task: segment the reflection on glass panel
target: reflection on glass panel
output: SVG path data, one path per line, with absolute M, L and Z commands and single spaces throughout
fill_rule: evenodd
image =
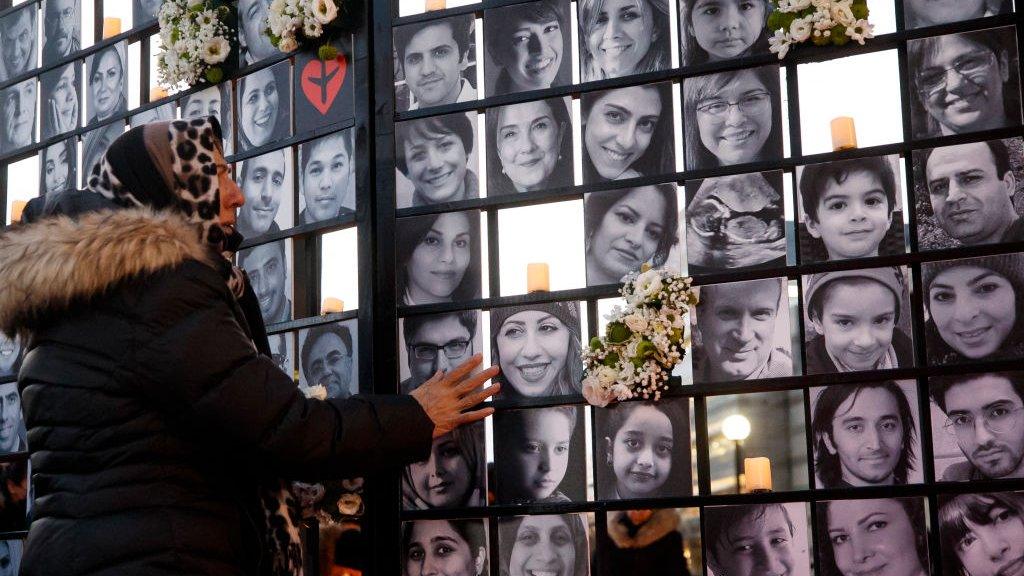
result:
M 888 34 L 896 31 L 895 1 L 891 0 L 867 0 L 869 12 L 869 20 L 874 26 L 873 32 L 876 36 L 882 34 Z
M 353 227 L 322 235 L 321 251 L 321 266 L 320 289 L 321 298 L 333 297 L 342 300 L 345 310 L 353 310 L 358 308 L 359 299 L 358 286 L 358 272 L 357 229 Z
M 596 547 L 594 573 L 605 576 L 617 576 L 627 574 L 661 574 L 684 575 L 702 573 L 702 553 L 699 508 L 666 508 L 662 509 L 621 510 L 608 512 L 606 523 L 608 538 L 599 537 Z M 635 571 L 641 568 L 654 568 L 658 570 L 651 572 Z
M 771 463 L 772 485 L 774 491 L 808 489 L 807 456 L 803 396 L 800 390 L 709 397 L 707 401 L 711 483 L 712 494 L 735 493 L 744 486 L 743 459 L 753 457 L 768 457 Z
M 141 42 L 135 42 L 128 45 L 128 67 L 129 71 L 127 84 L 128 88 L 128 103 L 129 109 L 136 109 L 140 104 L 141 66 Z
M 14 202 L 26 202 L 39 195 L 38 182 L 39 160 L 38 156 L 34 155 L 22 160 L 7 165 L 6 223 L 11 224 L 12 206 Z
M 883 51 L 816 63 L 800 65 L 798 69 L 802 153 L 806 155 L 832 151 L 830 120 L 840 116 L 849 116 L 855 118 L 858 147 L 865 147 L 903 141 L 903 126 L 897 50 Z M 850 78 L 871 78 L 871 82 L 850 82 Z M 836 86 L 843 86 L 843 90 L 837 90 Z
M 498 213 L 499 224 L 500 280 L 502 296 L 527 293 L 527 264 L 541 262 L 548 263 L 550 274 L 550 291 L 584 287 L 585 283 L 583 204 L 581 200 L 502 210 Z

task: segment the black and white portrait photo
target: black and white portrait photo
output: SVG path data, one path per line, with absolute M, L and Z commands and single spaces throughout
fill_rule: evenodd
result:
M 348 129 L 301 144 L 299 150 L 300 172 L 299 224 L 307 224 L 326 221 L 348 216 L 354 216 L 355 212 L 356 183 L 354 162 L 353 131 Z
M 27 458 L 0 463 L 0 531 L 6 532 L 26 530 L 28 526 L 27 512 L 30 489 L 28 473 L 29 463 Z
M 816 508 L 817 540 L 816 545 L 820 553 L 819 576 L 861 576 L 868 573 L 877 573 L 889 576 L 928 576 L 931 572 L 929 568 L 927 516 L 924 499 L 919 497 L 836 500 L 820 502 Z
M 430 454 L 427 460 L 406 466 L 402 476 L 402 507 L 407 510 L 469 507 L 484 506 L 487 498 L 485 428 L 483 422 L 475 422 L 433 439 Z
M 938 528 L 942 564 L 941 569 L 943 574 L 962 574 L 972 576 L 1000 576 L 1009 572 L 1005 568 L 1013 569 L 1024 555 L 1024 492 L 995 492 L 938 496 Z
M 983 360 L 1024 358 L 1024 253 L 1015 253 L 926 263 L 921 265 L 927 355 L 929 366 L 954 364 Z
M 711 506 L 704 508 L 704 538 L 708 576 L 760 576 L 764 574 L 772 574 L 778 576 L 811 576 L 808 533 L 807 504 L 802 502 L 785 503 Z
M 669 3 L 665 0 L 581 0 L 578 4 L 580 75 L 582 81 L 586 82 L 663 70 L 671 67 L 671 49 Z
M 994 15 L 1011 13 L 1013 9 L 1011 0 L 904 0 L 903 8 L 904 12 L 905 28 L 910 29 L 975 19 Z
M 570 2 L 563 0 L 539 0 L 531 2 L 487 10 L 484 19 L 484 38 L 487 58 L 484 68 L 486 91 L 488 96 L 521 92 L 567 85 L 572 83 L 572 60 L 570 18 Z
M 290 148 L 284 148 L 251 158 L 239 163 L 238 182 L 246 201 L 238 211 L 236 226 L 238 231 L 247 238 L 253 238 L 291 228 L 294 222 L 294 185 L 292 152 Z
M 16 376 L 20 368 L 22 353 L 20 342 L 18 337 L 10 337 L 0 331 L 0 378 L 4 378 Z
M 290 320 L 292 319 L 292 289 L 291 280 L 292 274 L 291 239 L 283 239 L 238 251 L 238 265 L 247 272 L 253 289 L 257 297 L 264 322 L 269 325 Z
M 181 99 L 181 119 L 189 119 L 202 118 L 213 116 L 220 122 L 225 155 L 233 153 L 233 139 L 232 92 L 232 83 L 224 82 L 199 91 L 191 93 Z
M 51 195 L 77 188 L 77 153 L 76 139 L 70 138 L 55 143 L 43 148 L 40 154 L 40 191 L 42 195 Z
M 0 384 L 0 455 L 26 451 L 28 446 L 26 440 L 27 434 L 26 427 L 22 415 L 20 395 L 18 389 L 17 381 L 12 381 Z
M 1019 137 L 1009 139 L 967 143 L 913 152 L 918 242 L 919 249 L 940 249 L 1019 241 L 1024 240 L 1024 220 L 1020 217 L 1024 206 L 1024 181 L 1022 167 L 1023 140 Z
M 443 519 L 441 520 L 420 520 L 403 522 L 401 546 L 402 576 L 421 576 L 435 572 L 463 576 L 486 576 L 490 574 L 488 566 L 488 543 L 485 519 Z
M 407 305 L 465 301 L 481 297 L 482 279 L 480 216 L 478 211 L 467 211 L 436 214 L 399 219 L 397 232 L 398 288 L 402 304 Z
M 900 180 L 898 176 L 900 159 L 898 155 L 883 157 L 871 157 L 842 160 L 799 167 L 797 173 L 800 255 L 800 262 L 805 263 L 873 257 L 905 253 Z
M 295 104 L 294 116 L 295 120 L 295 133 L 300 134 L 343 122 L 354 117 L 354 92 L 353 88 L 355 74 L 352 63 L 351 35 L 334 41 L 330 43 L 337 51 L 337 56 L 330 60 L 321 60 L 316 50 L 305 50 L 298 53 L 295 58 L 295 71 L 293 76 Z
M 680 0 L 680 42 L 683 64 L 688 66 L 768 53 L 767 19 L 773 8 L 769 0 Z
M 124 121 L 116 121 L 85 133 L 83 140 L 82 173 L 83 179 L 87 179 L 93 168 L 100 160 L 113 141 L 125 131 Z
M 37 13 L 38 4 L 34 2 L 27 4 L 22 8 L 9 13 L 0 19 L 0 82 L 9 80 L 27 73 L 38 66 L 37 42 L 38 44 Z
M 780 95 L 779 66 L 772 65 L 713 74 L 685 79 L 683 86 L 683 119 L 686 168 L 692 170 L 778 159 L 783 155 L 783 132 Z
M 953 482 L 970 482 L 989 479 L 1024 478 L 1024 372 L 1008 371 L 970 374 L 959 374 L 930 377 L 929 385 L 932 402 L 931 417 L 935 480 Z
M 45 66 L 67 57 L 81 49 L 81 31 L 80 0 L 42 0 L 43 27 L 42 58 L 42 64 Z
M 428 315 L 417 315 L 399 319 L 400 354 L 399 371 L 401 392 L 407 394 L 425 382 L 439 370 L 449 371 L 483 350 L 482 334 L 479 309 Z
M 1013 27 L 999 28 L 931 37 L 908 41 L 909 69 L 911 84 L 911 119 L 915 138 L 923 138 L 993 129 L 1019 124 L 1021 120 L 1021 100 L 1016 35 Z
M 914 380 L 887 380 L 861 384 L 828 386 L 811 389 L 812 432 L 816 483 L 819 488 L 842 488 L 862 486 L 900 485 L 923 482 L 923 470 L 921 459 L 917 388 Z
M 24 540 L 12 539 L 10 540 L 0 540 L 0 576 L 18 576 L 23 550 Z
M 666 398 L 657 403 L 640 401 L 622 402 L 612 407 L 594 409 L 597 444 L 594 457 L 596 468 L 596 498 L 601 499 L 624 499 L 690 496 L 692 489 L 690 453 L 689 398 Z
M 176 120 L 177 109 L 176 102 L 169 101 L 139 113 L 133 114 L 130 118 L 129 123 L 132 128 L 153 122 Z
M 791 339 L 788 288 L 785 277 L 707 285 L 699 287 L 700 300 L 690 315 L 696 322 L 693 332 L 693 374 L 695 383 L 708 383 L 781 377 L 793 375 L 792 343 Z
M 487 165 L 488 196 L 494 196 L 568 187 L 574 185 L 573 162 L 573 134 L 571 116 L 571 98 L 564 97 L 489 108 L 486 115 Z
M 587 285 L 620 284 L 624 276 L 632 272 L 639 272 L 644 263 L 658 268 L 669 263 L 673 269 L 679 270 L 680 262 L 668 262 L 672 249 L 679 242 L 678 201 L 679 192 L 676 183 L 671 183 L 616 190 L 593 192 L 585 195 L 584 212 L 585 250 Z
M 280 370 L 292 378 L 294 378 L 296 358 L 295 353 L 295 334 L 291 332 L 268 334 L 268 341 L 271 351 L 271 357 Z
M 583 154 L 583 182 L 590 183 L 670 173 L 675 171 L 673 113 L 671 83 L 659 83 L 586 93 L 581 96 L 581 111 Z
M 122 42 L 105 48 L 85 59 L 87 89 L 86 106 L 86 125 L 102 122 L 127 111 L 128 107 L 128 90 L 126 44 Z
M 162 3 L 161 0 L 132 0 L 132 9 L 133 27 L 138 27 L 157 19 L 160 7 Z
M 241 68 L 269 57 L 280 52 L 272 45 L 267 32 L 268 23 L 268 11 L 271 0 L 239 0 L 237 8 L 238 20 L 238 37 L 240 57 L 239 64 Z
M 477 113 L 454 113 L 396 123 L 395 133 L 396 145 L 396 201 L 399 208 L 443 203 L 476 198 L 480 196 L 478 169 L 478 152 L 475 142 L 477 130 Z
M 298 331 L 299 363 L 299 386 L 301 390 L 308 390 L 316 386 L 323 386 L 327 398 L 345 399 L 358 393 L 357 321 L 353 319 L 344 321 L 319 325 Z
M 0 93 L 0 112 L 2 112 L 3 128 L 0 138 L 0 150 L 8 152 L 33 144 L 36 126 L 36 119 L 37 83 L 36 78 L 30 78 L 5 88 Z
M 501 372 L 494 380 L 502 383 L 501 398 L 544 397 L 580 394 L 582 378 L 580 306 L 578 302 L 553 302 L 498 308 L 490 310 L 491 362 L 500 365 Z
M 494 446 L 496 502 L 500 504 L 526 504 L 533 503 L 582 501 L 586 499 L 586 453 L 583 415 L 577 406 L 557 406 L 555 407 L 500 411 L 494 415 Z
M 290 65 L 287 60 L 259 70 L 237 80 L 238 143 L 240 152 L 263 146 L 291 135 L 290 77 Z
M 905 267 L 883 267 L 812 274 L 803 277 L 803 296 L 805 336 L 804 362 L 806 374 L 819 374 L 904 368 L 914 366 L 909 287 L 909 270 Z
M 581 514 L 563 514 L 513 517 L 498 519 L 499 566 L 500 574 L 511 576 L 532 576 L 536 573 L 532 567 L 539 565 L 560 576 L 589 576 L 589 537 L 586 517 Z
M 686 182 L 686 257 L 689 274 L 696 275 L 731 270 L 786 266 L 787 245 L 782 170 L 767 172 L 715 177 Z
M 80 73 L 80 63 L 73 62 L 44 73 L 40 75 L 40 109 L 41 136 L 43 140 L 74 130 L 80 126 L 82 103 L 79 90 L 81 86 Z
M 394 48 L 397 60 L 395 84 L 396 94 L 396 111 L 413 110 L 452 103 L 472 101 L 477 99 L 474 47 L 474 15 L 468 14 L 395 27 L 393 33 Z

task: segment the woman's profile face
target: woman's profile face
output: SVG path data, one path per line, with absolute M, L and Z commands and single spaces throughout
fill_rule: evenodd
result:
M 968 519 L 963 520 L 969 529 L 954 550 L 968 576 L 1007 576 L 1020 573 L 1021 558 L 1024 558 L 1024 521 L 1019 511 L 994 502 L 987 513 L 987 524 L 977 524 Z
M 123 72 L 120 59 L 116 50 L 111 49 L 102 53 L 99 57 L 99 62 L 92 74 L 89 82 L 97 119 L 103 120 L 113 115 L 116 109 L 123 91 Z
M 531 397 L 550 395 L 553 391 L 561 371 L 567 361 L 571 333 L 561 320 L 543 310 L 528 310 L 512 315 L 499 328 L 497 340 L 501 370 L 510 385 L 521 395 Z
M 512 60 L 506 64 L 505 68 L 518 91 L 550 88 L 561 66 L 564 43 L 562 27 L 556 18 L 542 23 L 521 21 L 509 27 L 510 37 L 504 40 L 509 44 L 505 50 Z
M 409 465 L 409 473 L 413 487 L 418 496 L 433 508 L 453 507 L 466 505 L 469 494 L 472 489 L 473 465 L 469 462 L 452 434 L 447 434 L 433 440 L 429 459 Z
M 510 483 L 516 487 L 515 491 L 518 496 L 533 501 L 539 501 L 549 497 L 557 490 L 565 476 L 568 466 L 572 433 L 572 421 L 564 411 L 556 408 L 528 410 L 522 416 L 522 428 L 516 431 L 517 437 L 509 468 L 513 476 Z
M 510 576 L 531 576 L 546 575 L 569 576 L 574 573 L 576 560 L 575 544 L 571 530 L 563 517 L 554 515 L 524 517 L 517 532 L 510 557 L 508 569 Z
M 828 534 L 837 568 L 843 576 L 916 576 L 926 574 L 918 556 L 916 531 L 903 505 L 893 499 L 872 499 L 868 500 L 845 500 L 831 501 L 828 505 Z
M 753 72 L 743 71 L 738 73 L 714 95 L 696 102 L 696 120 L 702 145 L 718 160 L 720 165 L 730 165 L 754 161 L 758 159 L 773 129 L 772 100 L 769 90 Z
M 477 562 L 474 553 L 469 544 L 451 525 L 448 520 L 419 520 L 414 522 L 405 552 L 405 565 L 404 576 L 477 576 L 476 568 Z
M 270 68 L 265 68 L 245 78 L 243 92 L 241 96 L 240 115 L 241 128 L 253 147 L 261 146 L 269 142 L 274 132 L 277 122 L 279 110 L 279 95 L 277 83 L 274 74 Z
M 1006 125 L 1004 109 L 1003 86 L 1010 76 L 1005 53 L 995 54 L 988 48 L 961 35 L 948 35 L 935 38 L 933 48 L 926 53 L 917 76 L 919 94 L 927 113 L 940 124 L 943 134 L 954 134 Z
M 58 128 L 61 132 L 78 127 L 78 118 L 79 104 L 74 65 L 68 65 L 61 72 L 50 97 L 58 117 Z
M 460 137 L 453 132 L 425 135 L 413 130 L 411 135 L 404 143 L 404 152 L 409 178 L 418 192 L 424 196 L 432 203 L 439 203 L 458 199 L 464 192 L 469 152 Z
M 69 165 L 67 155 L 67 146 L 62 142 L 47 147 L 45 151 L 44 170 L 44 182 L 46 194 L 62 191 L 68 189 L 68 185 Z
M 634 189 L 617 200 L 604 215 L 588 244 L 588 266 L 595 279 L 617 282 L 628 273 L 639 269 L 643 263 L 651 261 L 657 250 L 659 243 L 666 233 L 665 222 L 668 207 L 663 194 L 654 185 Z
M 930 315 L 943 340 L 956 351 L 970 359 L 979 359 L 993 354 L 1003 343 L 1013 330 L 1016 319 L 1016 294 L 1013 286 L 1008 279 L 990 269 L 978 266 L 957 266 L 943 271 L 936 276 L 930 287 L 927 296 Z
M 343 140 L 346 136 L 340 135 L 328 138 L 312 143 L 309 160 L 304 167 L 302 177 L 302 188 L 306 209 L 309 213 L 309 221 L 321 221 L 337 217 L 350 189 L 353 169 L 346 144 Z
M 596 0 L 602 4 L 586 36 L 586 47 L 593 59 L 595 67 L 604 72 L 605 77 L 612 78 L 635 74 L 638 65 L 651 48 L 652 43 L 656 40 L 654 29 L 653 12 L 646 0 Z
M 520 193 L 540 189 L 551 175 L 557 165 L 563 134 L 563 127 L 558 124 L 550 107 L 544 100 L 506 106 L 499 110 L 496 137 L 496 147 L 503 171 Z
M 634 409 L 610 442 L 610 457 L 616 480 L 617 493 L 620 498 L 634 498 L 650 496 L 663 486 L 671 472 L 674 441 L 672 422 L 663 412 L 654 407 L 644 405 Z
M 706 53 L 711 61 L 735 58 L 745 53 L 756 42 L 765 26 L 766 14 L 766 0 L 692 0 L 689 33 Z
M 584 122 L 584 143 L 591 162 L 602 178 L 610 180 L 638 176 L 638 172 L 630 167 L 647 151 L 657 126 L 663 107 L 657 88 L 640 86 L 611 90 L 600 95 Z
M 471 257 L 472 241 L 468 215 L 461 213 L 445 213 L 439 215 L 430 229 L 415 248 L 407 264 L 408 287 L 416 304 L 451 301 L 452 295 L 463 279 Z

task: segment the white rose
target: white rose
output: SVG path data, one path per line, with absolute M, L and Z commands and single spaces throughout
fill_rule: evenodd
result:
M 627 386 L 623 384 L 616 384 L 611 388 L 611 392 L 615 397 L 615 398 L 621 401 L 627 400 L 632 398 L 633 394 L 631 389 Z
M 306 37 L 310 38 L 314 38 L 319 37 L 322 33 L 323 29 L 321 24 L 318 21 L 310 19 L 312 20 L 306 20 L 303 27 L 303 31 Z
M 333 0 L 317 0 L 314 5 L 314 16 L 319 23 L 325 25 L 334 20 L 338 13 L 338 9 Z
M 226 38 L 222 37 L 214 37 L 205 44 L 202 51 L 202 57 L 205 62 L 209 64 L 217 64 L 223 62 L 227 57 L 230 51 L 230 44 Z
M 626 325 L 632 332 L 637 333 L 645 331 L 648 326 L 648 321 L 640 314 L 635 312 L 627 316 L 623 320 Z
M 598 407 L 605 407 L 614 399 L 609 390 L 603 387 L 598 383 L 596 378 L 592 376 L 588 376 L 583 380 L 582 393 L 587 402 Z
M 790 35 L 793 41 L 798 42 L 802 42 L 808 39 L 812 32 L 812 24 L 807 20 L 798 18 L 793 21 L 790 27 Z
M 283 52 L 292 52 L 298 48 L 298 44 L 296 39 L 292 36 L 288 36 L 281 39 L 278 46 L 279 50 Z
M 615 369 L 607 366 L 601 366 L 598 370 L 596 375 L 598 383 L 604 387 L 608 387 L 615 383 L 617 379 L 618 373 Z

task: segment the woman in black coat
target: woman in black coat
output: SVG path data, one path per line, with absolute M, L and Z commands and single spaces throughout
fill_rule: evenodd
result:
M 302 565 L 293 502 L 279 478 L 309 481 L 362 474 L 425 459 L 434 437 L 491 411 L 460 412 L 496 390 L 469 392 L 495 373 L 493 369 L 463 381 L 477 359 L 411 396 L 365 397 L 323 401 L 306 398 L 271 359 L 256 299 L 242 272 L 226 259 L 242 239 L 234 230 L 235 211 L 244 201 L 225 164 L 216 119 L 150 123 L 119 136 L 89 177 L 88 191 L 68 193 L 45 208 L 53 217 L 14 227 L 0 237 L 0 330 L 21 335 L 27 352 L 18 378 L 28 430 L 35 499 L 21 574 L 54 576 L 92 574 L 175 575 L 299 574 Z M 30 219 L 39 217 L 39 203 L 25 209 Z

